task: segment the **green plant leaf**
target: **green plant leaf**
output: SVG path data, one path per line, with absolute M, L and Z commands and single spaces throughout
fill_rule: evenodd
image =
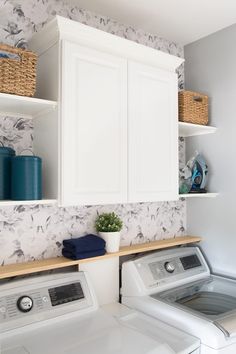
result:
M 121 230 L 123 225 L 123 223 L 121 219 L 113 212 L 111 213 L 104 213 L 98 216 L 95 222 L 95 225 L 97 232 L 117 232 Z

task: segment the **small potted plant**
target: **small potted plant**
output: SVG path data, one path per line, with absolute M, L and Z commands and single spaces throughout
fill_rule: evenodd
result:
M 106 244 L 106 251 L 109 253 L 119 252 L 120 240 L 120 233 L 123 224 L 120 218 L 113 212 L 111 213 L 104 213 L 98 216 L 95 222 L 95 226 L 97 231 L 101 237 L 105 240 Z

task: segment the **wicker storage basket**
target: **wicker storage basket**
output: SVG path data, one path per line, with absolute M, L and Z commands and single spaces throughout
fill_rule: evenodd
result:
M 12 47 L 4 44 L 0 44 L 0 51 L 2 52 L 14 54 L 14 58 L 6 58 L 0 57 L 0 92 L 20 95 L 23 96 L 33 96 L 35 92 L 36 86 L 36 73 L 37 55 L 32 52 L 19 48 Z
M 207 125 L 208 123 L 208 96 L 196 92 L 188 91 L 180 91 L 179 94 L 179 121 L 190 123 L 203 125 Z

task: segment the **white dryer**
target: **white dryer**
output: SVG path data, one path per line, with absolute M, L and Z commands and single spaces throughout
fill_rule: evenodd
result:
M 228 279 L 224 277 L 212 275 L 201 251 L 196 247 L 184 247 L 161 251 L 124 263 L 122 269 L 122 303 L 130 307 L 141 311 L 197 337 L 201 340 L 201 354 L 236 354 L 236 280 Z
M 1 332 L 0 341 L 0 354 L 7 354 L 144 354 L 182 354 L 199 353 L 200 340 L 191 336 L 187 336 L 182 332 L 178 330 L 119 304 L 98 308 L 96 298 L 91 284 L 84 272 L 75 272 L 56 275 L 42 276 L 0 284 L 0 327 Z

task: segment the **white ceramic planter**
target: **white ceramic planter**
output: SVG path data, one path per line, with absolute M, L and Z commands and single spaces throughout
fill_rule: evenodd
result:
M 120 243 L 120 232 L 99 232 L 99 235 L 105 240 L 106 244 L 106 249 L 107 253 L 112 253 L 117 252 L 119 251 Z

